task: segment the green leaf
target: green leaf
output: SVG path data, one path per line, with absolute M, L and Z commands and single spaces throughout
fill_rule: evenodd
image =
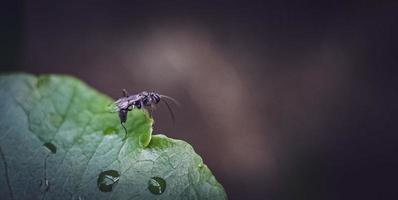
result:
M 129 113 L 126 126 L 128 131 L 126 139 L 117 114 L 108 112 L 107 108 L 114 100 L 89 87 L 73 77 L 54 75 L 36 76 L 25 74 L 0 75 L 0 95 L 1 99 L 0 110 L 0 193 L 1 199 L 160 199 L 227 199 L 223 188 L 218 182 L 190 145 L 183 141 L 169 138 L 163 135 L 152 135 L 152 127 L 153 121 L 145 110 L 134 110 Z

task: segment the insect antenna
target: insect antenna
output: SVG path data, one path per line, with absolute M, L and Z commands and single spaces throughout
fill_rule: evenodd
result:
M 158 95 L 162 98 L 164 98 L 170 100 L 178 106 L 180 106 L 180 103 L 175 99 L 169 96 L 163 95 Z
M 180 105 L 178 101 L 171 97 L 164 95 L 160 95 L 161 98 L 164 98 L 163 103 L 164 101 L 164 103 L 167 107 L 171 116 L 173 123 L 173 128 L 175 125 L 175 116 L 173 110 L 172 110 L 170 105 L 169 104 L 165 99 L 166 99 L 170 100 L 178 106 Z

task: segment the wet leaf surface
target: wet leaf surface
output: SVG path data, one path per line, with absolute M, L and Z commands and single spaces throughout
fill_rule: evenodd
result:
M 152 135 L 152 127 L 153 121 L 144 110 L 135 110 L 129 113 L 128 120 L 126 125 L 128 132 L 126 139 L 117 114 L 108 112 L 107 107 L 113 100 L 91 88 L 82 82 L 72 77 L 55 75 L 36 76 L 25 74 L 0 75 L 0 96 L 2 101 L 0 105 L 0 177 L 0 193 L 1 199 L 163 199 L 227 199 L 224 190 L 190 145 L 184 141 L 172 139 L 162 135 Z M 158 189 L 155 195 L 149 188 L 147 183 L 153 183 L 152 189 Z M 101 190 L 101 185 L 105 187 L 106 192 Z M 157 181 L 150 182 L 155 176 Z

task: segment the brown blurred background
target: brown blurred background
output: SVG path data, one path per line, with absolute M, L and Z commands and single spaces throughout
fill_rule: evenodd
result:
M 154 132 L 189 141 L 227 191 L 230 199 L 396 199 L 398 195 L 397 183 L 398 173 L 397 118 L 396 114 L 398 97 L 397 64 L 398 4 L 392 1 L 355 2 L 345 1 L 340 2 L 298 1 L 239 2 L 187 1 L 176 2 L 162 1 L 38 1 L 9 1 L 2 5 L 0 63 L 3 71 L 23 71 L 36 74 L 49 73 L 69 74 L 80 78 L 95 88 L 115 98 L 121 96 L 122 87 L 133 93 L 151 89 L 180 100 L 181 108 L 175 108 L 177 120 L 174 128 L 166 107 L 160 106 L 155 113 L 156 122 Z

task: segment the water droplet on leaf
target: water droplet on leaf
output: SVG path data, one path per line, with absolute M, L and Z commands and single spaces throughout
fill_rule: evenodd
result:
M 39 183 L 40 190 L 41 192 L 45 192 L 49 190 L 49 185 L 50 187 L 48 179 L 43 179 L 45 180 L 40 180 L 40 185 Z
M 166 187 L 166 181 L 162 178 L 158 177 L 154 177 L 150 179 L 148 183 L 148 188 L 150 192 L 157 195 L 161 194 L 165 191 Z
M 44 143 L 44 145 L 51 153 L 55 154 L 57 150 L 56 146 L 54 144 L 47 142 L 49 143 Z
M 84 200 L 85 199 L 84 196 L 80 195 L 74 195 L 72 198 L 72 200 Z
M 118 171 L 112 170 L 108 170 L 100 173 L 98 177 L 97 184 L 98 188 L 103 192 L 111 192 L 113 188 L 119 180 L 120 175 Z
M 49 182 L 47 178 L 47 160 L 50 154 L 47 154 L 47 155 L 44 160 L 44 177 L 41 181 L 40 179 L 40 191 L 44 192 L 44 193 L 48 191 L 50 186 Z M 44 143 L 43 145 L 50 153 L 55 154 L 57 149 L 55 145 L 51 143 L 47 142 L 48 143 Z

